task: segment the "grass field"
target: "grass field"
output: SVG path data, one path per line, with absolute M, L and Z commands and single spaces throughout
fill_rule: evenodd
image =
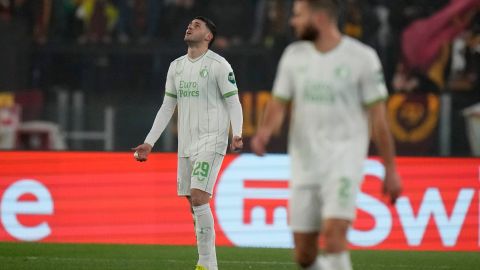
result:
M 106 245 L 68 244 L 11 243 L 10 243 L 0 243 L 0 269 L 4 270 L 41 269 L 69 270 L 74 269 L 98 270 L 115 269 L 160 269 L 177 270 L 193 269 L 196 261 L 196 248 L 188 246 Z M 419 252 L 409 251 L 405 252 L 393 251 L 352 251 L 352 259 L 355 270 L 403 270 L 407 269 L 426 270 L 438 269 L 443 270 L 473 270 L 480 269 L 480 254 L 476 252 Z M 292 251 L 287 249 L 271 249 L 233 248 L 219 247 L 217 253 L 219 260 L 219 268 L 223 270 L 268 269 L 297 269 L 292 261 Z

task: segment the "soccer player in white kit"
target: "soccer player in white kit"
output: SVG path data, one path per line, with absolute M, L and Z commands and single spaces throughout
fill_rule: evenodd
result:
M 179 196 L 185 196 L 190 203 L 194 217 L 199 258 L 195 270 L 218 270 L 215 248 L 215 240 L 214 221 L 209 202 L 213 192 L 215 182 L 227 148 L 230 122 L 232 128 L 233 136 L 231 146 L 232 151 L 243 149 L 242 134 L 243 115 L 234 74 L 230 64 L 222 57 L 209 49 L 216 36 L 216 25 L 206 17 L 197 17 L 190 22 L 186 31 L 184 39 L 188 46 L 187 54 L 173 61 L 170 65 L 167 76 L 164 101 L 144 142 L 135 148 L 137 161 L 146 161 L 150 152 L 171 118 L 178 104 L 178 157 L 177 190 Z
M 282 124 L 288 102 L 292 102 L 292 110 L 288 148 L 292 163 L 291 196 L 289 202 L 289 223 L 294 233 L 295 255 L 296 261 L 302 269 L 343 270 L 352 270 L 348 249 L 347 231 L 356 214 L 355 200 L 363 177 L 362 173 L 363 163 L 367 155 L 369 139 L 369 129 L 385 165 L 386 173 L 382 191 L 389 196 L 393 204 L 401 191 L 401 183 L 395 167 L 393 141 L 387 125 L 385 102 L 387 91 L 383 79 L 381 65 L 377 55 L 373 49 L 351 38 L 342 35 L 337 27 L 338 0 L 295 0 L 291 23 L 297 35 L 302 41 L 294 42 L 285 49 L 280 61 L 273 89 L 273 98 L 267 105 L 263 121 L 251 143 L 252 149 L 257 155 L 263 155 L 272 133 Z M 318 257 L 318 239 L 321 233 L 324 239 L 325 249 L 322 255 Z

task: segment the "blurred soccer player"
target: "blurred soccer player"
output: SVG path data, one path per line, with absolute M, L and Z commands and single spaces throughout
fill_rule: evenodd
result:
M 216 27 L 212 21 L 203 17 L 197 17 L 190 22 L 187 28 L 184 39 L 188 47 L 187 54 L 173 61 L 170 65 L 167 76 L 164 100 L 144 143 L 132 149 L 138 153 L 137 161 L 146 161 L 149 153 L 168 123 L 178 103 L 178 162 L 177 191 L 179 196 L 186 196 L 190 203 L 196 224 L 195 228 L 199 258 L 196 269 L 201 270 L 205 269 L 212 270 L 218 269 L 215 248 L 215 239 L 214 222 L 209 203 L 217 176 L 225 154 L 228 142 L 229 126 L 231 122 L 233 134 L 231 149 L 235 151 L 243 148 L 242 135 L 242 127 L 243 121 L 242 110 L 238 95 L 238 91 L 233 71 L 229 63 L 222 57 L 208 49 L 216 36 Z
M 302 40 L 288 46 L 281 57 L 273 89 L 273 98 L 267 106 L 263 121 L 251 143 L 253 151 L 259 155 L 263 155 L 272 133 L 282 125 L 288 101 L 293 103 L 289 139 L 289 152 L 292 162 L 291 196 L 289 206 L 290 224 L 294 234 L 295 258 L 297 262 L 303 269 L 346 270 L 352 269 L 347 243 L 347 231 L 355 215 L 355 202 L 362 178 L 363 163 L 366 158 L 369 140 L 369 120 L 373 138 L 383 159 L 386 170 L 382 191 L 389 196 L 393 204 L 401 191 L 401 182 L 396 170 L 394 159 L 395 152 L 392 138 L 387 125 L 385 102 L 387 94 L 379 58 L 373 49 L 351 38 L 342 35 L 337 27 L 338 9 L 338 0 L 295 0 L 291 22 L 297 36 Z M 325 249 L 322 255 L 318 256 L 318 238 L 321 232 L 324 238 Z

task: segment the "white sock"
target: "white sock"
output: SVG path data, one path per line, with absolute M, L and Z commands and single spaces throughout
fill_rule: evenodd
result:
M 211 264 L 211 269 L 209 267 L 209 270 L 214 270 L 218 270 L 218 266 L 216 253 L 215 240 L 212 246 Z M 215 230 L 213 230 L 213 239 L 215 239 Z
M 218 266 L 216 254 L 216 248 L 214 244 L 212 247 L 211 266 L 211 270 L 218 270 Z M 192 212 L 192 217 L 194 226 L 195 236 L 197 240 L 196 229 L 196 221 L 195 216 Z M 215 230 L 213 230 L 214 236 L 214 240 L 215 238 Z
M 327 253 L 323 255 L 319 256 L 319 262 L 322 270 L 351 270 L 353 269 L 351 263 L 350 256 L 348 251 L 343 251 L 345 252 L 337 253 Z
M 302 268 L 302 269 L 307 270 L 322 270 L 324 269 L 320 267 L 320 262 L 318 257 L 313 264 L 306 268 Z
M 205 267 L 209 270 L 214 270 L 216 266 L 216 258 L 212 257 L 216 254 L 213 250 L 215 243 L 214 222 L 212 214 L 209 203 L 199 206 L 193 206 L 196 223 L 197 249 L 198 249 L 199 259 L 197 264 Z M 215 266 L 211 265 L 215 262 Z

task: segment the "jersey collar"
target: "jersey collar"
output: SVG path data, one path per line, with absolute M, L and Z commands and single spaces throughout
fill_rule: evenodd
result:
M 187 58 L 190 62 L 194 63 L 203 58 L 210 50 L 207 50 L 205 53 L 194 59 L 191 59 L 187 54 Z

